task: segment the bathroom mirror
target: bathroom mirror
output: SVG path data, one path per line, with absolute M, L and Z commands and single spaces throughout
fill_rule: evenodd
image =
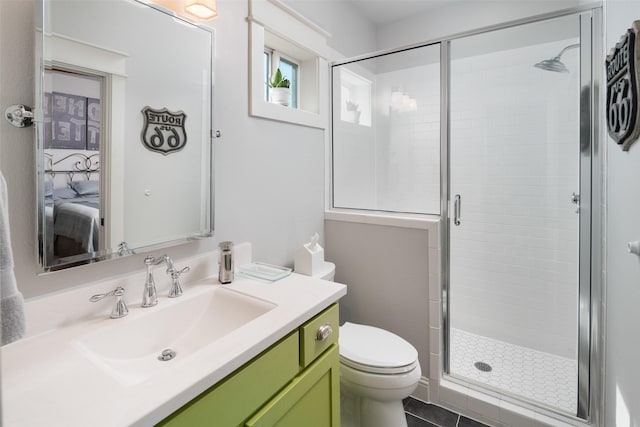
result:
M 181 19 L 155 6 L 133 0 L 39 0 L 36 12 L 36 191 L 38 199 L 38 232 L 39 264 L 43 273 L 182 243 L 189 240 L 212 236 L 213 231 L 212 156 L 213 30 Z

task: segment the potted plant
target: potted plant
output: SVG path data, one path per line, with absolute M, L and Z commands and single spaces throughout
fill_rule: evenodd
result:
M 272 79 L 269 83 L 269 98 L 270 102 L 278 104 L 285 106 L 288 106 L 290 94 L 290 82 L 288 79 L 284 78 L 279 68 L 278 68 L 275 74 Z
M 358 124 L 360 119 L 361 111 L 359 111 L 359 105 L 347 99 L 346 104 L 347 118 L 350 122 Z

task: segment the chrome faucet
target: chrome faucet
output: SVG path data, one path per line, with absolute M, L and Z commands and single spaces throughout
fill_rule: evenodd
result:
M 181 296 L 183 292 L 179 280 L 180 276 L 184 273 L 188 272 L 191 268 L 187 267 L 180 270 L 176 269 L 171 258 L 166 255 L 159 257 L 148 256 L 143 260 L 147 268 L 146 280 L 143 295 L 141 307 L 145 308 L 155 306 L 158 302 L 157 297 L 157 293 L 154 279 L 152 271 L 153 266 L 157 266 L 163 263 L 167 265 L 166 273 L 170 275 L 172 279 L 172 284 L 168 297 L 173 298 Z
M 167 258 L 172 267 L 171 259 L 165 255 L 164 256 L 158 257 L 148 256 L 144 259 L 144 263 L 147 267 L 146 278 L 143 295 L 141 307 L 145 308 L 155 306 L 157 303 L 157 293 L 154 279 L 152 271 L 152 267 L 159 265 L 163 263 L 167 263 Z

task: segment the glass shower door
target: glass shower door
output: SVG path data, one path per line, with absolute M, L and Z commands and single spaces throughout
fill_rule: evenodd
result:
M 450 42 L 449 121 L 449 195 L 450 201 L 449 244 L 448 371 L 451 376 L 573 415 L 577 413 L 579 333 L 581 159 L 588 155 L 589 147 L 581 146 L 580 117 L 580 16 L 572 15 L 456 39 Z

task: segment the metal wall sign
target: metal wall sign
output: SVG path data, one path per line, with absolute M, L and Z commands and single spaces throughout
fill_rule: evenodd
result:
M 142 111 L 144 118 L 144 123 L 141 136 L 143 144 L 149 150 L 167 155 L 172 152 L 179 151 L 186 145 L 187 137 L 185 127 L 186 114 L 182 111 L 172 112 L 165 108 L 157 110 L 147 106 Z
M 640 19 L 633 22 L 632 26 L 622 37 L 606 58 L 607 94 L 607 120 L 608 132 L 612 139 L 621 147 L 623 151 L 627 151 L 632 143 L 640 136 L 640 115 L 638 107 L 640 74 L 640 44 L 638 39 L 640 31 Z

